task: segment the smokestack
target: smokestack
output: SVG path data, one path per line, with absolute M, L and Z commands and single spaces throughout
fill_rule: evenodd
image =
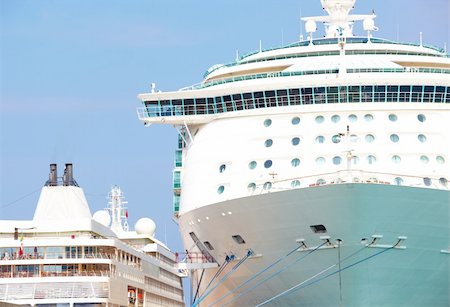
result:
M 65 166 L 64 174 L 63 179 L 63 185 L 66 186 L 72 186 L 74 185 L 73 174 L 73 165 L 70 163 L 66 163 Z
M 49 186 L 57 186 L 57 164 L 50 164 L 49 184 Z

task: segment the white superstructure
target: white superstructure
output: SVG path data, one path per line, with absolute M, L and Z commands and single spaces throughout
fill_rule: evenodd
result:
M 172 92 L 153 92 L 138 95 L 145 106 L 137 110 L 143 124 L 173 124 L 179 133 L 174 172 L 174 211 L 180 227 L 185 247 L 204 253 L 222 266 L 218 269 L 194 272 L 194 280 L 201 280 L 193 304 L 205 306 L 274 304 L 282 306 L 449 306 L 450 290 L 450 195 L 448 184 L 450 173 L 450 131 L 446 128 L 450 118 L 450 59 L 444 50 L 419 44 L 404 44 L 373 37 L 375 15 L 348 15 L 356 0 L 323 0 L 322 5 L 328 16 L 304 18 L 309 39 L 282 47 L 260 51 L 241 57 L 231 64 L 211 66 L 200 84 Z M 326 24 L 326 38 L 314 39 L 318 21 Z M 363 21 L 365 36 L 353 36 L 353 24 L 357 21 Z
M 127 214 L 120 188 L 114 185 L 110 194 L 110 206 L 105 210 L 98 211 L 92 216 L 83 191 L 73 179 L 71 164 L 66 164 L 64 175 L 60 181 L 57 175 L 56 164 L 51 164 L 50 178 L 42 189 L 33 220 L 29 221 L 0 221 L 0 301 L 22 305 L 41 306 L 126 306 L 130 307 L 159 306 L 184 306 L 184 299 L 181 281 L 182 276 L 178 270 L 176 256 L 162 243 L 153 237 L 156 227 L 152 219 L 142 218 L 136 224 L 136 231 L 128 231 L 126 222 Z

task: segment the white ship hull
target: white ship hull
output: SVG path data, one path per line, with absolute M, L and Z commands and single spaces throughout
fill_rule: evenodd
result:
M 201 306 L 218 305 L 253 306 L 268 300 L 290 288 L 299 285 L 298 289 L 271 301 L 268 305 L 283 306 L 450 306 L 450 255 L 448 243 L 450 239 L 450 191 L 380 184 L 352 183 L 320 186 L 258 195 L 231 200 L 195 209 L 180 216 L 180 227 L 185 246 L 190 248 L 194 243 L 189 233 L 194 232 L 201 242 L 212 242 L 214 250 L 209 251 L 219 264 L 225 263 L 225 256 L 235 255 L 237 260 L 230 262 L 225 269 L 205 291 L 205 288 L 218 270 L 207 270 L 200 285 Z M 246 260 L 232 272 L 227 274 L 246 254 L 251 249 L 256 255 Z M 257 274 L 297 247 L 300 249 L 274 265 L 262 274 Z M 324 225 L 327 233 L 313 233 L 311 225 Z M 246 241 L 240 245 L 231 238 L 238 234 Z M 339 248 L 336 239 L 343 240 Z M 199 281 L 200 273 L 193 279 Z M 325 243 L 327 235 L 330 243 Z M 242 284 L 253 277 L 249 283 Z

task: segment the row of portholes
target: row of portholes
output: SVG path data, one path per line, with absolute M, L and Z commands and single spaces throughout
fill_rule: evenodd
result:
M 248 184 L 247 189 L 250 192 L 254 192 L 258 186 L 253 182 Z M 293 180 L 290 184 L 291 188 L 297 188 L 301 186 L 300 180 Z M 267 191 L 271 189 L 273 185 L 271 182 L 265 182 L 262 187 L 262 189 Z M 442 186 L 447 187 L 448 185 L 448 180 L 445 177 L 439 178 L 439 182 Z M 404 181 L 401 177 L 394 178 L 394 183 L 397 185 L 403 185 Z M 431 186 L 432 180 L 428 177 L 423 178 L 423 182 L 425 186 Z M 321 178 L 316 181 L 315 185 L 323 185 L 327 183 L 324 179 Z M 217 193 L 220 194 L 224 193 L 225 187 L 222 185 L 217 188 Z M 377 178 L 373 177 L 374 178 L 369 178 L 368 182 L 375 183 L 379 182 Z M 342 179 L 338 178 L 332 183 L 343 183 Z M 360 178 L 353 178 L 353 182 L 360 182 Z
M 333 135 L 331 139 L 333 143 L 337 144 L 341 142 L 343 135 L 338 133 L 337 135 Z M 375 141 L 375 136 L 371 134 L 367 134 L 365 137 L 365 142 L 371 143 Z M 291 139 L 291 145 L 295 146 L 299 145 L 301 140 L 298 136 Z M 400 138 L 397 134 L 390 134 L 390 140 L 395 143 L 399 142 Z M 324 144 L 326 139 L 321 135 L 316 137 L 315 142 L 319 144 Z M 427 137 L 422 134 L 418 134 L 417 138 L 419 142 L 424 143 L 427 141 Z M 271 138 L 264 141 L 264 146 L 268 148 L 272 146 L 274 142 Z M 355 143 L 359 141 L 358 135 L 352 134 L 349 139 L 351 142 Z
M 378 159 L 373 155 L 369 155 L 365 158 L 368 164 L 374 164 Z M 336 156 L 332 158 L 333 165 L 340 165 L 343 160 L 341 156 Z M 399 164 L 402 160 L 399 155 L 394 155 L 390 158 L 395 164 Z M 315 161 L 317 165 L 322 165 L 326 164 L 326 159 L 323 157 L 318 157 Z M 300 165 L 301 161 L 298 157 L 291 160 L 291 166 L 296 167 Z M 420 160 L 423 164 L 427 164 L 430 162 L 430 158 L 425 155 L 421 155 Z M 442 156 L 436 156 L 435 160 L 437 164 L 444 164 L 446 159 Z M 273 164 L 273 160 L 266 160 L 263 164 L 265 168 L 270 168 Z M 251 161 L 248 165 L 249 169 L 254 170 L 257 166 L 257 161 Z M 360 158 L 357 156 L 353 156 L 351 159 L 352 164 L 357 164 L 360 162 Z M 219 168 L 219 172 L 222 173 L 226 171 L 226 165 L 222 164 Z
M 351 114 L 347 116 L 348 120 L 348 121 L 353 123 L 357 121 L 358 120 L 358 116 L 354 114 Z M 334 115 L 330 117 L 331 121 L 331 122 L 336 123 L 340 122 L 341 118 L 342 117 L 338 115 Z M 370 122 L 374 120 L 374 116 L 371 114 L 365 114 L 364 116 L 364 120 L 368 122 Z M 325 117 L 321 115 L 319 115 L 315 117 L 315 121 L 320 124 L 324 122 L 325 121 Z M 388 118 L 391 122 L 395 122 L 398 120 L 398 116 L 395 114 L 390 114 L 389 113 Z M 418 121 L 422 123 L 426 121 L 426 116 L 423 114 L 418 114 L 417 117 Z M 301 121 L 299 117 L 293 117 L 291 121 L 292 125 L 298 125 Z M 269 127 L 273 124 L 271 119 L 265 119 L 264 121 L 264 125 L 265 127 Z

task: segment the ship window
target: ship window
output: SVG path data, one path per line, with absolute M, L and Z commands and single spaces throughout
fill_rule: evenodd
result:
M 373 135 L 369 134 L 365 136 L 365 138 L 366 142 L 370 143 L 374 141 L 375 139 L 375 137 Z
M 251 161 L 248 165 L 249 169 L 255 169 L 257 165 L 257 162 L 255 161 Z
M 357 156 L 353 156 L 351 159 L 352 164 L 357 165 L 355 164 L 359 164 L 360 160 L 361 159 Z
M 299 180 L 293 180 L 291 183 L 291 187 L 294 188 L 296 188 L 300 186 L 301 184 Z
M 350 134 L 349 140 L 350 138 L 350 142 L 355 143 L 359 142 L 360 139 L 357 135 L 353 134 L 351 136 Z
M 271 147 L 273 144 L 273 140 L 271 139 L 267 139 L 264 144 L 265 144 L 265 147 Z
M 425 177 L 424 179 L 423 177 L 423 181 L 425 185 L 426 186 L 430 186 L 431 184 L 431 179 L 429 177 Z
M 292 121 L 292 125 L 298 125 L 300 122 L 300 118 L 298 117 L 293 117 L 291 123 Z
M 315 233 L 326 233 L 327 231 L 325 227 L 326 226 L 319 224 L 321 225 L 312 225 L 310 226 L 311 230 Z
M 318 124 L 319 122 L 319 124 L 324 122 L 324 117 L 320 115 L 316 117 L 315 120 Z
M 420 157 L 420 161 L 425 164 L 428 164 L 429 162 L 429 158 L 427 156 L 423 155 Z
M 340 165 L 342 161 L 342 158 L 338 156 L 334 156 L 336 157 L 333 157 L 333 164 L 336 165 Z
M 288 103 L 289 101 L 287 97 L 287 90 L 277 90 L 277 100 L 279 105 L 284 106 L 288 106 Z
M 264 163 L 264 167 L 266 168 L 270 168 L 271 167 L 273 163 L 272 164 L 272 160 L 266 160 Z
M 270 190 L 272 187 L 272 183 L 270 182 L 265 182 L 263 186 L 263 189 L 266 190 Z
M 222 185 L 218 187 L 217 192 L 218 194 L 222 194 L 224 191 L 225 187 Z
M 398 117 L 397 119 L 397 115 L 393 114 L 390 114 L 388 117 L 391 122 L 393 122 L 397 121 Z
M 436 158 L 436 162 L 439 164 L 444 164 L 445 162 L 445 161 L 444 157 L 440 156 L 437 156 Z
M 315 161 L 317 165 L 324 165 L 326 161 L 324 157 L 318 157 Z
M 422 114 L 419 114 L 417 117 L 420 122 L 425 122 L 426 120 L 426 116 Z
M 239 235 L 233 235 L 232 237 L 234 241 L 238 244 L 244 244 L 246 243 L 244 239 Z
M 338 115 L 334 115 L 331 117 L 331 121 L 334 123 L 338 123 L 340 120 L 340 116 Z
M 297 137 L 293 137 L 295 138 L 292 138 L 291 142 L 293 146 L 297 146 L 300 142 L 300 138 Z
M 272 122 L 272 120 L 270 119 L 266 119 L 264 122 L 264 126 L 267 127 L 271 126 Z
M 400 177 L 396 177 L 394 180 L 395 184 L 398 185 L 402 185 L 403 183 L 403 179 Z
M 395 143 L 399 141 L 399 136 L 396 134 L 391 134 L 390 136 L 390 140 Z
M 291 161 L 291 165 L 294 167 L 296 167 L 300 165 L 300 159 L 296 158 Z
M 425 135 L 421 134 L 418 135 L 418 140 L 423 143 L 426 142 L 427 139 Z
M 375 164 L 376 160 L 376 157 L 372 155 L 368 155 L 370 156 L 367 156 L 367 160 L 368 164 Z
M 318 185 L 322 185 L 326 184 L 326 181 L 323 179 L 321 178 L 317 180 L 316 183 Z
M 320 144 L 324 143 L 325 139 L 325 137 L 323 136 L 317 136 L 315 140 L 317 144 L 318 143 Z
M 439 179 L 440 184 L 446 187 L 448 186 L 448 181 L 447 179 L 442 177 L 442 178 Z
M 220 173 L 222 173 L 226 170 L 226 166 L 227 165 L 224 164 L 220 165 L 219 170 Z
M 393 155 L 395 156 L 392 156 L 392 162 L 396 164 L 402 163 L 401 162 L 401 157 L 397 155 Z
M 298 105 L 300 104 L 299 93 L 299 89 L 289 89 L 290 104 L 293 105 Z
M 339 135 L 334 135 L 332 138 L 332 142 L 338 144 L 336 143 L 340 143 L 341 139 L 341 136 Z
M 253 183 L 249 183 L 247 187 L 248 191 L 251 192 L 255 191 L 256 189 L 256 184 L 252 182 Z
M 210 250 L 214 250 L 213 246 L 212 245 L 209 241 L 205 241 L 203 242 L 206 247 Z
M 374 118 L 372 114 L 366 114 L 364 117 L 364 119 L 368 122 L 374 121 L 373 120 Z
M 351 122 L 356 122 L 357 120 L 357 116 L 353 114 L 352 114 L 348 116 L 348 120 Z
M 439 103 L 444 102 L 445 98 L 444 100 L 445 91 L 445 87 L 441 86 L 437 86 L 435 92 L 435 102 Z

